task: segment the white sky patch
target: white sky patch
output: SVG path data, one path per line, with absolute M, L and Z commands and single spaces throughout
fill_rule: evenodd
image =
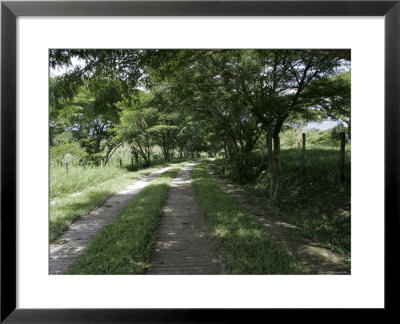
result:
M 336 126 L 340 122 L 331 120 L 324 120 L 326 121 L 318 122 L 311 122 L 307 124 L 305 128 L 307 129 L 311 129 L 326 130 L 330 129 Z
M 50 68 L 50 77 L 53 77 L 60 76 L 67 73 L 67 72 L 72 71 L 75 67 L 79 66 L 81 67 L 85 66 L 85 65 L 84 61 L 77 57 L 72 57 L 71 61 L 71 65 L 67 66 L 66 65 L 62 66 L 57 66 L 56 69 L 54 69 Z

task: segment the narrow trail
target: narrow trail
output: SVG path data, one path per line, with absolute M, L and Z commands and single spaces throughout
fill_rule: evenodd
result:
M 348 263 L 343 256 L 333 252 L 325 245 L 306 238 L 299 235 L 296 226 L 278 220 L 272 217 L 267 210 L 260 208 L 254 200 L 239 189 L 234 188 L 233 186 L 217 176 L 211 167 L 207 164 L 207 172 L 219 185 L 223 191 L 231 195 L 239 204 L 243 208 L 259 223 L 276 242 L 282 246 L 291 254 L 307 273 L 314 274 L 351 274 L 344 269 L 348 269 Z
M 116 215 L 145 187 L 154 179 L 178 164 L 173 164 L 156 171 L 130 185 L 115 195 L 107 199 L 103 205 L 71 224 L 68 230 L 61 235 L 56 241 L 50 244 L 49 263 L 49 274 L 64 274 L 68 269 L 76 260 L 80 256 L 91 239 L 100 232 L 101 229 L 113 220 Z
M 171 183 L 167 198 L 165 203 L 156 241 L 156 245 L 151 258 L 151 267 L 147 273 L 148 274 L 216 274 L 220 273 L 220 266 L 218 261 L 211 251 L 211 244 L 202 223 L 200 210 L 198 205 L 192 194 L 191 185 L 191 171 L 196 163 L 189 163 L 183 168 L 178 173 Z

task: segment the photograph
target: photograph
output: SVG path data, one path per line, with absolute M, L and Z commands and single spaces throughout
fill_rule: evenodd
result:
M 308 48 L 300 49 L 278 48 L 206 48 L 192 49 L 49 48 L 48 53 L 48 75 L 49 113 L 48 123 L 49 167 L 49 275 L 351 275 L 351 48 Z
M 399 278 L 394 265 L 399 235 L 399 170 L 400 0 L 256 1 L 228 0 L 27 1 L 3 0 L 0 7 L 1 29 L 1 121 L 1 288 L 0 323 L 12 323 L 178 323 L 230 323 L 267 317 L 272 313 L 290 311 L 305 318 L 312 310 L 375 310 L 381 321 L 383 312 L 398 309 L 394 297 Z

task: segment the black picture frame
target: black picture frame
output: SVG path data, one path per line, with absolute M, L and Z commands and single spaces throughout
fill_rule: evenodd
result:
M 400 199 L 399 192 L 399 162 L 400 148 L 399 143 L 400 59 L 400 0 L 392 1 L 269 1 L 259 1 L 125 1 L 121 2 L 105 1 L 1 1 L 1 8 L 1 318 L 1 322 L 10 323 L 86 323 L 169 322 L 186 323 L 209 322 L 234 322 L 239 314 L 256 318 L 264 315 L 264 310 L 240 310 L 216 309 L 212 310 L 160 309 L 16 309 L 16 166 L 16 66 L 16 17 L 21 16 L 385 16 L 385 176 L 385 311 L 396 308 L 395 299 L 389 296 L 395 296 L 398 280 L 398 275 L 395 267 L 389 266 L 391 259 L 398 256 L 399 216 Z

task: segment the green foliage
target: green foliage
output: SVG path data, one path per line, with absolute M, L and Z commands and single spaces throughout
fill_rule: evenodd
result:
M 261 166 L 261 155 L 257 152 L 253 152 L 244 158 L 240 156 L 231 155 L 229 163 L 230 168 L 229 173 L 229 177 L 234 181 L 238 183 L 242 184 L 250 182 L 256 178 L 260 170 Z
M 69 142 L 77 142 L 87 155 L 79 154 L 78 158 L 98 166 L 101 158 L 106 164 L 125 142 L 131 146 L 131 155 L 137 163 L 140 156 L 148 166 L 154 151 L 160 148 L 164 160 L 168 161 L 173 156 L 200 156 L 203 151 L 213 156 L 223 149 L 229 156 L 232 176 L 242 183 L 252 180 L 257 173 L 258 161 L 254 161 L 252 154 L 262 135 L 275 150 L 275 158 L 270 160 L 271 181 L 279 182 L 281 178 L 279 156 L 280 146 L 277 140 L 281 134 L 281 146 L 298 146 L 297 131 L 287 129 L 297 125 L 303 125 L 306 121 L 324 118 L 340 119 L 347 124 L 349 137 L 351 128 L 350 111 L 350 96 L 351 76 L 350 71 L 342 72 L 349 68 L 350 51 L 342 50 L 307 49 L 236 50 L 230 49 L 174 50 L 92 50 L 52 49 L 49 53 L 51 67 L 67 66 L 75 59 L 79 59 L 81 64 L 70 68 L 63 76 L 50 79 L 50 144 L 58 146 L 57 137 L 64 132 L 73 135 Z M 320 144 L 331 144 L 324 135 L 314 142 Z M 271 192 L 271 198 L 277 198 L 277 194 Z M 272 188 L 281 186 L 277 183 Z
M 141 158 L 142 166 L 176 157 L 197 157 L 206 152 L 212 156 L 224 154 L 223 166 L 228 163 L 229 177 L 264 199 L 269 188 L 282 188 L 281 204 L 273 206 L 276 215 L 299 226 L 305 234 L 329 243 L 335 249 L 349 253 L 350 245 L 350 149 L 347 143 L 345 184 L 337 185 L 338 135 L 344 128 L 339 126 L 329 131 L 307 131 L 306 174 L 300 175 L 300 159 L 301 127 L 309 120 L 334 119 L 347 124 L 347 137 L 351 137 L 351 74 L 349 70 L 350 50 L 301 49 L 241 50 L 221 49 L 181 50 L 107 50 L 51 49 L 49 55 L 51 68 L 70 66 L 64 75 L 49 79 L 49 135 L 51 167 L 50 172 L 50 196 L 53 200 L 50 209 L 50 237 L 54 238 L 75 219 L 98 205 L 130 179 L 126 168 L 137 169 Z M 224 255 L 227 273 L 291 273 L 297 271 L 290 258 L 280 252 L 239 207 L 217 190 L 200 167 L 195 169 L 194 186 L 208 220 L 210 229 L 217 239 L 217 245 Z M 91 256 L 84 263 L 89 272 L 94 271 L 118 273 L 122 271 L 141 272 L 146 268 L 145 259 L 134 259 L 129 253 L 138 251 L 129 246 L 128 234 L 120 223 L 113 229 L 122 236 L 95 243 L 95 259 L 100 265 L 101 257 L 107 259 L 107 266 L 99 270 L 99 264 L 90 268 Z M 114 267 L 113 248 L 108 249 L 104 242 L 120 243 L 127 248 Z M 139 245 L 148 242 L 151 225 L 138 234 Z M 107 163 L 107 168 L 97 169 L 88 167 L 77 169 L 73 165 L 99 165 L 100 159 Z M 275 150 L 274 158 L 267 159 L 266 142 Z M 264 143 L 263 164 L 258 149 L 258 142 Z M 155 197 L 149 196 L 145 203 L 159 204 Z M 135 214 L 129 214 L 125 220 L 132 226 Z M 79 58 L 81 64 L 71 68 L 71 61 Z M 68 173 L 61 167 L 64 162 L 70 163 Z M 119 164 L 120 158 L 124 168 L 110 167 Z M 283 149 L 280 163 L 279 155 L 281 145 Z M 156 209 L 149 209 L 151 218 Z M 147 246 L 138 253 L 147 253 Z
M 284 147 L 297 147 L 301 145 L 302 139 L 302 130 L 299 128 L 289 128 L 281 133 L 280 140 L 281 138 L 281 146 Z
M 340 133 L 343 132 L 346 134 L 347 132 L 347 128 L 341 123 L 338 124 L 338 125 L 334 127 L 330 130 L 331 138 L 335 140 L 340 141 Z M 346 136 L 346 143 L 348 139 L 348 136 Z
M 346 150 L 345 163 L 345 183 L 341 185 L 338 180 L 339 148 L 313 147 L 307 150 L 306 154 L 307 160 L 305 176 L 299 177 L 300 165 L 299 161 L 300 151 L 295 149 L 283 150 L 285 160 L 284 167 L 286 171 L 286 176 L 284 180 L 285 192 L 281 204 L 276 206 L 279 215 L 292 223 L 301 227 L 305 235 L 319 240 L 330 245 L 333 250 L 350 254 L 350 250 L 351 196 L 350 186 L 351 180 L 351 169 L 350 150 Z
M 86 81 L 69 96 L 61 100 L 58 96 L 57 84 L 62 81 L 58 78 L 50 79 L 50 91 L 51 95 L 50 106 L 50 144 L 56 146 L 60 144 L 57 139 L 60 133 L 67 134 L 69 142 L 76 141 L 87 154 L 83 158 L 88 161 L 98 165 L 102 158 L 106 163 L 114 149 L 121 144 L 114 140 L 113 126 L 119 123 L 120 101 L 124 100 L 123 88 L 120 82 L 102 78 L 93 78 Z
M 158 113 L 156 109 L 152 108 L 143 108 L 141 109 L 136 107 L 131 110 L 124 110 L 121 114 L 120 124 L 114 128 L 118 141 L 126 142 L 130 145 L 132 152 L 137 155 L 138 153 L 145 161 L 145 165 L 149 165 L 154 145 L 154 139 L 151 133 L 151 128 L 158 123 Z
M 337 142 L 335 138 L 332 138 L 332 135 L 329 133 L 331 132 L 323 131 L 318 131 L 313 133 L 314 136 L 309 138 L 308 143 L 311 145 L 315 145 L 330 146 L 337 145 Z
M 284 171 L 281 199 L 279 203 L 274 203 L 264 198 L 268 195 L 269 184 L 266 170 L 260 172 L 257 178 L 242 187 L 254 197 L 259 197 L 259 204 L 271 210 L 271 215 L 297 226 L 303 235 L 327 244 L 333 250 L 350 256 L 351 218 L 351 158 L 350 149 L 346 148 L 345 161 L 345 184 L 338 184 L 338 177 L 339 146 L 337 141 L 335 146 L 318 145 L 316 144 L 307 146 L 306 155 L 306 171 L 304 175 L 301 174 L 301 148 L 295 147 L 282 149 L 282 167 Z M 313 139 L 317 142 L 323 135 L 331 143 L 330 131 L 319 131 L 310 133 L 318 136 Z M 215 161 L 220 166 L 216 169 L 220 171 L 224 163 L 223 158 Z
M 50 161 L 57 162 L 58 164 L 62 164 L 62 162 L 66 162 L 70 165 L 79 164 L 83 163 L 87 158 L 87 154 L 84 149 L 80 146 L 78 142 L 71 141 L 60 139 L 61 136 L 54 139 L 54 141 L 60 141 L 58 145 L 50 146 Z

